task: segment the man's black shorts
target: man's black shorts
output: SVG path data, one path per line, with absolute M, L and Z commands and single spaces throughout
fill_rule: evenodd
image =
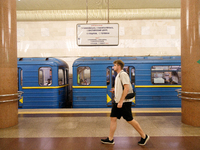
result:
M 117 108 L 117 104 L 119 103 L 115 103 L 113 104 L 111 112 L 110 117 L 117 117 L 117 119 L 120 119 L 122 115 L 123 117 L 126 121 L 132 121 L 133 119 L 131 108 L 132 102 L 125 102 L 124 104 L 123 102 L 122 108 Z

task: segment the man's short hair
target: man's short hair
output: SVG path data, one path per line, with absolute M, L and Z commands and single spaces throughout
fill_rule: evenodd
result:
M 117 65 L 121 66 L 121 68 L 122 70 L 124 66 L 124 62 L 121 60 L 116 60 L 112 63 L 114 64 L 118 64 Z

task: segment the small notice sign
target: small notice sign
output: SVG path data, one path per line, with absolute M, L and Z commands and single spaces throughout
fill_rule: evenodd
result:
M 82 46 L 99 46 L 103 45 L 108 46 L 117 46 L 119 43 L 119 24 L 77 24 L 77 45 Z

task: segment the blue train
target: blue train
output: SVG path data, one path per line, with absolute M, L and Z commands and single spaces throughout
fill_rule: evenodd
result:
M 53 58 L 18 58 L 18 90 L 24 92 L 19 102 L 19 108 L 61 108 L 66 107 L 69 102 L 68 94 L 69 92 L 68 85 L 69 68 L 66 62 L 63 61 L 59 59 Z
M 73 98 L 72 96 L 73 101 L 72 108 L 106 108 L 112 105 L 114 95 L 111 94 L 110 90 L 114 85 L 116 74 L 113 70 L 113 61 L 117 59 L 122 59 L 125 63 L 124 70 L 128 73 L 133 87 L 137 93 L 135 98 L 132 103 L 134 107 L 141 108 L 176 107 L 181 107 L 181 100 L 177 96 L 176 89 L 181 87 L 181 60 L 180 56 L 171 56 L 167 57 L 83 57 L 76 60 L 73 65 Z M 69 97 L 69 68 L 66 62 L 55 58 L 18 58 L 18 85 L 19 91 L 24 91 L 23 96 L 19 103 L 19 108 L 60 108 L 71 107 L 71 100 Z
M 114 86 L 114 81 L 116 74 L 113 70 L 112 66 L 114 60 L 121 59 L 125 64 L 124 70 L 128 73 L 131 81 L 131 83 L 136 92 L 136 96 L 132 103 L 134 107 L 139 108 L 177 107 L 181 107 L 181 100 L 177 96 L 177 92 L 175 91 L 177 88 L 181 88 L 181 57 L 179 56 L 151 57 L 147 57 L 85 57 L 77 59 L 73 64 L 73 108 L 103 108 L 110 107 L 113 100 L 113 96 L 109 90 Z

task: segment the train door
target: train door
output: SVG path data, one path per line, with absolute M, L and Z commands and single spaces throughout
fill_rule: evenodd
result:
M 127 72 L 129 75 L 131 83 L 133 90 L 135 90 L 136 93 L 135 84 L 135 67 L 131 66 L 128 67 L 128 72 Z M 134 100 L 132 102 L 132 106 L 135 106 L 136 104 L 135 97 Z
M 112 106 L 112 102 L 114 101 L 114 94 L 109 91 L 114 87 L 114 73 L 113 75 L 114 72 L 111 66 L 109 67 L 107 67 L 106 72 L 106 77 L 107 91 L 107 104 L 108 108 L 110 106 Z
M 22 68 L 18 67 L 18 91 L 22 91 L 23 81 L 23 72 Z M 19 100 L 18 107 L 21 108 L 23 107 L 23 95 L 22 98 Z

